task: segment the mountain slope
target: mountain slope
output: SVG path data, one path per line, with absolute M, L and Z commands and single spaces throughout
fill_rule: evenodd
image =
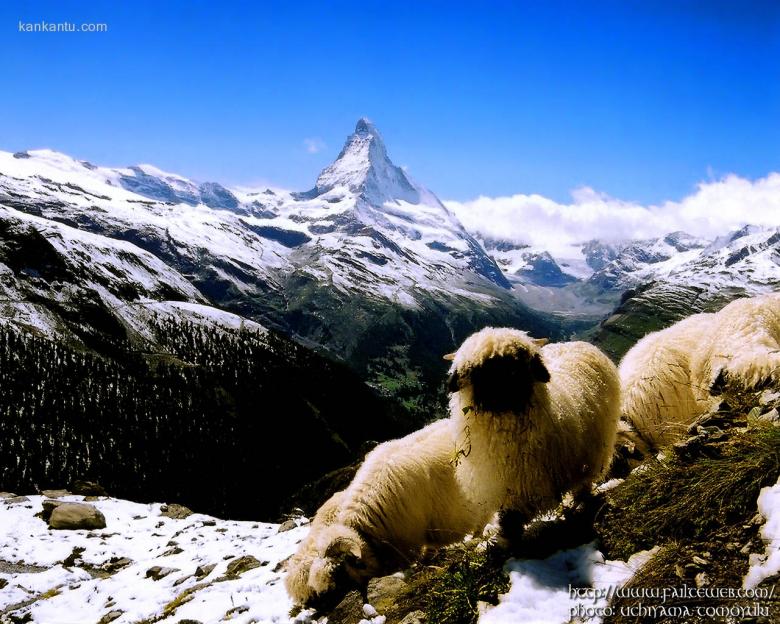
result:
M 311 191 L 295 193 L 273 189 L 231 191 L 215 183 L 199 184 L 148 165 L 114 169 L 101 167 L 46 150 L 0 155 L 0 206 L 112 239 L 129 242 L 151 254 L 182 277 L 198 292 L 188 292 L 186 298 L 217 306 L 298 338 L 305 344 L 321 346 L 344 358 L 361 374 L 395 393 L 410 369 L 424 395 L 436 395 L 444 369 L 440 355 L 453 349 L 467 334 L 486 324 L 519 326 L 541 336 L 560 338 L 573 331 L 567 320 L 535 312 L 516 300 L 506 276 L 480 245 L 437 198 L 390 161 L 380 134 L 369 121 L 362 119 L 336 160 L 322 172 Z
M 704 311 L 716 311 L 733 299 L 780 290 L 780 230 L 747 227 L 721 238 L 702 249 L 696 249 L 630 275 L 631 279 L 636 286 L 625 291 L 621 302 L 612 315 L 593 332 L 593 341 L 615 358 L 621 357 L 637 340 L 647 333 L 663 328 L 693 313 Z M 687 261 L 681 261 L 681 257 L 692 252 Z M 631 282 L 624 277 L 624 283 L 627 287 Z

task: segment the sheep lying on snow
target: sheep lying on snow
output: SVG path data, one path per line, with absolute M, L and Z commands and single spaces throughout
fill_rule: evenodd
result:
M 404 438 L 383 443 L 367 455 L 351 484 L 326 502 L 313 519 L 310 531 L 289 563 L 286 584 L 288 592 L 296 603 L 305 604 L 347 584 L 359 584 L 382 572 L 405 565 L 420 555 L 426 546 L 439 546 L 451 543 L 483 527 L 489 519 L 476 508 L 469 506 L 456 481 L 454 468 L 455 444 L 450 421 L 442 419 Z
M 718 394 L 727 384 L 745 390 L 767 382 L 780 381 L 780 294 L 774 294 L 733 301 L 715 314 L 696 314 L 664 330 L 650 334 L 638 342 L 624 357 L 620 365 L 623 399 L 622 411 L 640 437 L 652 447 L 666 444 L 685 433 L 687 426 L 713 405 L 712 394 Z
M 616 368 L 600 350 L 590 344 L 579 342 L 545 345 L 519 330 L 486 328 L 468 338 L 453 356 L 450 381 L 451 398 L 450 407 L 458 445 L 456 475 L 472 505 L 487 515 L 501 508 L 506 515 L 512 515 L 513 527 L 555 507 L 567 491 L 578 495 L 590 490 L 591 484 L 605 473 L 613 455 L 620 405 L 620 386 Z
M 695 418 L 706 410 L 708 404 L 704 396 L 707 392 L 695 386 L 692 377 L 691 361 L 692 353 L 702 342 L 707 340 L 715 319 L 713 314 L 704 313 L 694 315 L 666 329 L 649 334 L 643 338 L 625 355 L 620 364 L 619 371 L 622 388 L 622 413 L 642 440 L 651 448 L 656 448 L 680 436 Z
M 714 326 L 707 339 L 697 348 L 692 357 L 693 380 L 696 386 L 717 393 L 728 385 L 741 389 L 749 389 L 768 383 L 780 381 L 780 292 L 767 295 L 735 300 L 716 313 Z

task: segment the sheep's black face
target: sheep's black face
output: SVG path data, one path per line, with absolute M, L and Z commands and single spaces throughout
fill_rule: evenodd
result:
M 479 411 L 524 413 L 529 405 L 534 384 L 549 382 L 550 375 L 539 354 L 530 354 L 525 350 L 512 355 L 493 356 L 464 375 L 456 371 L 450 378 L 448 386 L 451 393 L 471 385 L 474 405 Z

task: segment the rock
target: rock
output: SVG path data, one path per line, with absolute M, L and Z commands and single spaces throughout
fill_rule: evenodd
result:
M 69 491 L 65 489 L 47 489 L 41 491 L 40 494 L 45 497 L 51 499 L 61 498 L 62 497 L 72 495 Z
M 217 564 L 209 564 L 207 565 L 202 565 L 197 567 L 195 571 L 195 575 L 199 580 L 209 575 L 215 568 Z
M 179 571 L 174 568 L 163 567 L 159 566 L 155 566 L 146 570 L 146 578 L 150 578 L 153 580 L 157 581 L 162 579 L 174 572 Z
M 177 624 L 202 624 L 201 622 L 196 620 L 190 619 L 184 619 L 182 620 L 178 620 Z
M 133 561 L 126 557 L 113 557 L 103 564 L 102 569 L 107 572 L 112 574 L 121 569 L 124 568 L 133 563 Z
M 246 555 L 233 560 L 227 565 L 226 575 L 229 577 L 236 577 L 247 571 L 261 566 L 261 562 L 251 555 Z
M 279 526 L 278 533 L 285 532 L 297 528 L 297 523 L 292 519 L 288 519 Z
M 163 504 L 160 508 L 160 515 L 173 519 L 184 519 L 193 514 L 192 510 L 191 510 L 185 506 L 177 504 Z
M 3 499 L 3 503 L 4 502 L 9 505 L 14 505 L 26 502 L 29 502 L 29 498 L 25 496 L 11 496 Z
M 367 601 L 372 605 L 381 613 L 386 612 L 389 607 L 395 604 L 399 594 L 406 588 L 407 584 L 405 580 L 394 574 L 389 576 L 379 577 L 373 578 L 369 581 L 367 591 Z
M 398 624 L 423 624 L 425 620 L 425 613 L 421 611 L 415 611 L 406 615 Z
M 105 614 L 98 622 L 98 624 L 108 624 L 113 621 L 117 619 L 123 615 L 123 612 L 118 610 L 114 610 Z
M 710 577 L 708 576 L 706 572 L 701 572 L 695 575 L 695 583 L 698 588 L 709 586 L 711 583 Z
M 61 501 L 50 499 L 44 499 L 42 502 L 42 511 L 40 516 L 44 521 L 48 522 L 54 509 L 64 503 Z
M 777 408 L 773 408 L 767 412 L 760 415 L 755 420 L 762 423 L 767 423 L 771 424 L 775 426 L 780 426 L 780 413 Z
M 54 507 L 48 520 L 49 528 L 53 529 L 68 530 L 91 529 L 102 529 L 106 527 L 106 523 L 104 515 L 96 508 L 92 505 L 83 503 L 73 503 L 65 502 Z
M 13 493 L 7 492 L 0 492 L 0 500 L 5 499 L 13 498 L 17 497 L 17 495 Z
M 73 494 L 88 496 L 108 496 L 108 494 L 102 486 L 96 482 L 84 480 L 75 480 L 70 487 Z
M 337 622 L 341 624 L 358 624 L 363 618 L 363 600 L 361 594 L 355 590 L 349 592 L 335 608 L 328 615 L 328 622 Z
M 6 579 L 2 578 L 0 578 L 0 589 L 1 589 L 5 588 L 8 584 L 8 582 Z

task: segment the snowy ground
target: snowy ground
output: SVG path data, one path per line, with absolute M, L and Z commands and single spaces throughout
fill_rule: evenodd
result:
M 0 503 L 0 623 L 13 613 L 17 618 L 29 613 L 32 622 L 44 624 L 72 624 L 95 623 L 111 613 L 116 624 L 146 621 L 172 623 L 190 619 L 206 624 L 228 620 L 235 623 L 290 622 L 291 603 L 284 590 L 282 563 L 293 552 L 307 530 L 306 525 L 280 532 L 277 524 L 220 520 L 198 513 L 181 520 L 161 516 L 161 504 L 141 504 L 105 497 L 92 503 L 106 516 L 107 528 L 99 531 L 57 531 L 48 529 L 46 523 L 34 515 L 41 510 L 42 496 L 30 496 L 28 502 Z M 538 561 L 511 560 L 508 564 L 513 585 L 499 606 L 485 610 L 480 620 L 481 624 L 501 624 L 520 621 L 527 622 L 563 623 L 569 620 L 570 609 L 578 604 L 604 606 L 607 600 L 588 597 L 576 600 L 569 599 L 569 585 L 591 585 L 596 589 L 624 583 L 647 555 L 638 555 L 627 563 L 606 561 L 590 544 Z M 248 554 L 256 558 L 261 565 L 234 578 L 224 578 L 230 563 Z M 158 581 L 146 575 L 154 566 L 174 569 Z M 215 565 L 207 575 L 196 576 L 196 569 Z M 76 549 L 82 549 L 75 562 L 64 562 Z M 60 500 L 82 501 L 82 496 L 69 496 Z M 381 616 L 372 620 L 374 624 L 384 621 Z M 297 621 L 309 621 L 304 613 Z M 116 559 L 127 558 L 126 565 Z
M 752 554 L 750 560 L 750 568 L 744 580 L 744 588 L 754 588 L 765 579 L 780 573 L 780 480 L 774 486 L 763 488 L 758 499 L 758 511 L 765 518 L 765 522 L 759 534 L 766 545 L 765 553 L 761 554 Z
M 288 622 L 291 604 L 285 592 L 278 564 L 291 554 L 307 530 L 303 526 L 279 533 L 279 525 L 219 520 L 196 513 L 184 519 L 171 519 L 160 514 L 160 504 L 141 504 L 107 498 L 92 503 L 105 515 L 107 527 L 100 531 L 50 531 L 45 522 L 33 515 L 41 510 L 42 496 L 30 496 L 29 501 L 10 505 L 0 501 L 0 577 L 9 583 L 0 590 L 0 614 L 16 603 L 32 602 L 15 610 L 17 616 L 29 612 L 33 622 L 45 624 L 74 624 L 95 623 L 112 611 L 122 613 L 113 622 L 121 624 L 159 617 L 173 600 L 189 591 L 187 599 L 167 617 L 155 621 L 171 623 L 190 618 L 207 624 L 229 618 L 231 622 Z M 61 565 L 75 548 L 82 548 L 81 561 L 93 568 L 106 568 L 113 557 L 130 559 L 131 563 L 111 576 L 96 579 L 82 568 Z M 232 580 L 220 580 L 231 561 L 246 554 L 255 557 L 262 564 Z M 154 566 L 176 569 L 160 580 L 147 579 L 147 571 Z M 209 574 L 199 579 L 194 577 L 197 567 L 217 564 Z M 44 571 L 18 572 L 14 564 L 42 567 Z M 81 496 L 70 496 L 60 500 L 83 500 Z

